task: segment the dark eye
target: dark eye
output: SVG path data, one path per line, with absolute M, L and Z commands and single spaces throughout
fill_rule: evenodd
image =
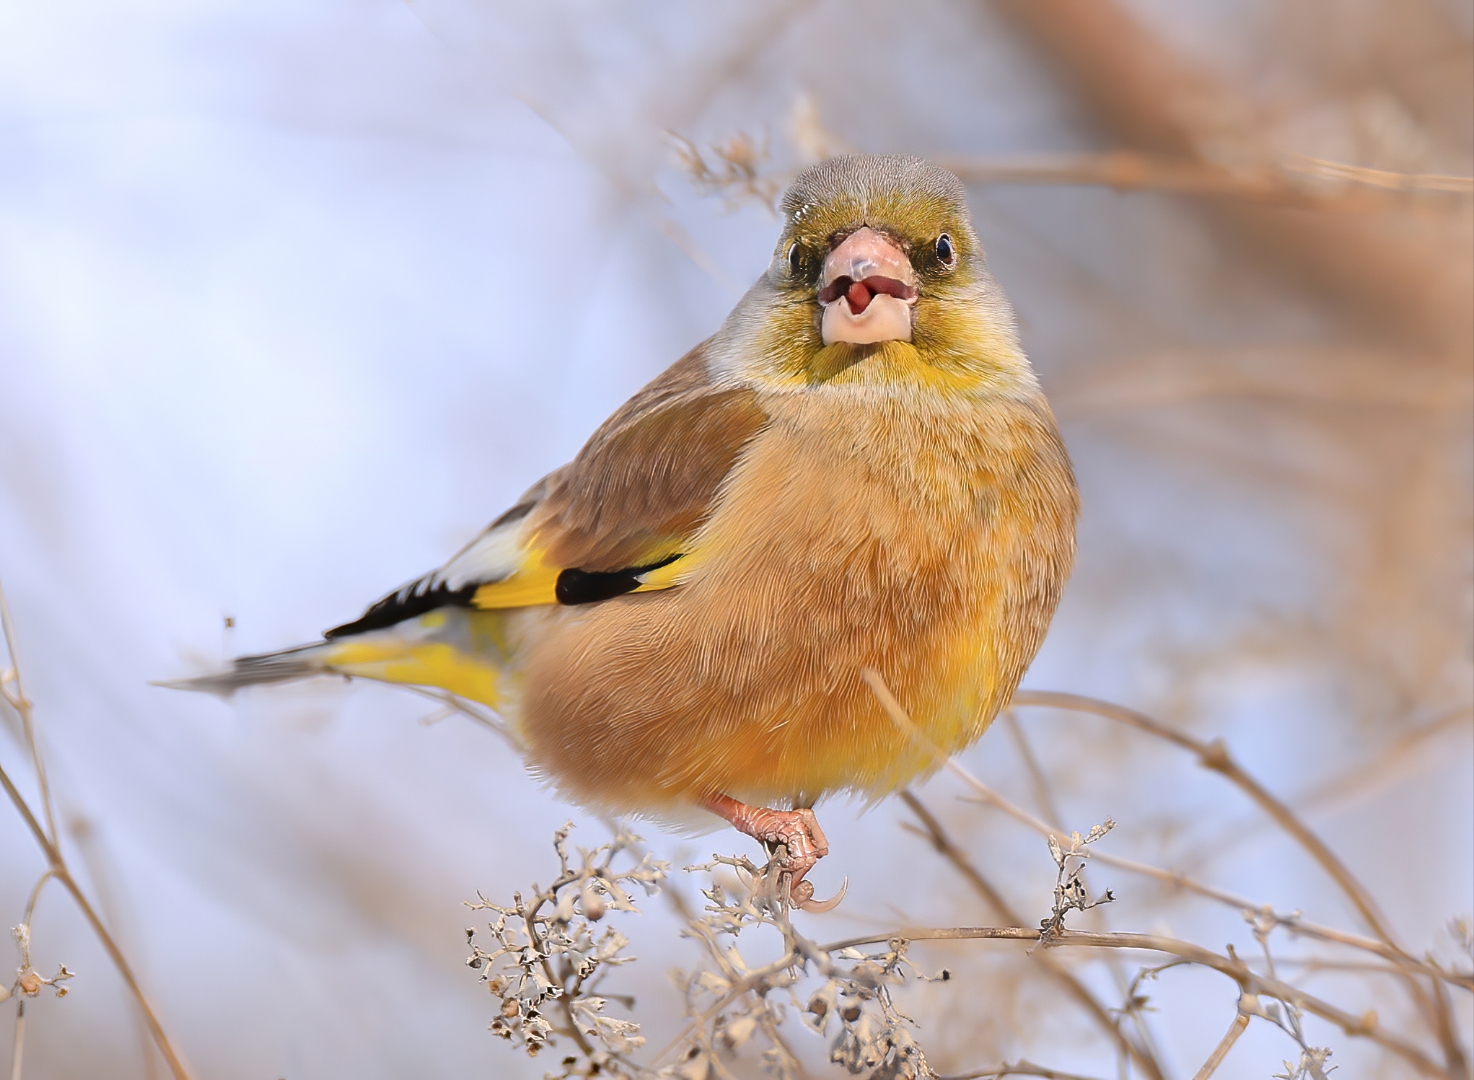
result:
M 955 265 L 956 254 L 952 240 L 948 234 L 942 233 L 935 242 L 935 249 L 937 257 L 944 266 L 950 268 Z
M 799 244 L 795 243 L 791 245 L 788 254 L 788 263 L 790 271 L 794 276 L 800 276 L 803 269 L 803 252 Z

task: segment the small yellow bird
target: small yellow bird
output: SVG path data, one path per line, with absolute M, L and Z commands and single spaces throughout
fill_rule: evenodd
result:
M 936 764 L 934 755 L 892 724 L 861 674 L 874 668 L 931 741 L 950 753 L 973 743 L 1012 695 L 1041 642 L 1072 564 L 1078 491 L 1055 421 L 1018 341 L 1010 305 L 988 272 L 957 177 L 917 157 L 856 155 L 827 160 L 801 173 L 783 198 L 784 226 L 770 266 L 715 333 L 644 388 L 600 427 L 571 463 L 549 474 L 444 566 L 390 594 L 316 644 L 235 661 L 230 671 L 174 684 L 216 692 L 326 672 L 437 687 L 490 706 L 506 718 L 533 769 L 574 801 L 604 811 L 674 817 L 705 809 L 766 844 L 795 904 L 822 910 L 805 875 L 829 848 L 811 809 L 820 796 L 844 790 L 877 800 Z

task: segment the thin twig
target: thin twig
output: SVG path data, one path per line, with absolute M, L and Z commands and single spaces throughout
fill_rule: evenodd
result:
M 962 850 L 951 839 L 938 820 L 910 789 L 901 791 L 901 797 L 922 822 L 926 830 L 913 830 L 928 840 L 937 852 L 949 861 L 974 889 L 1006 922 L 1019 923 L 1024 921 L 992 884 L 981 873 Z M 1055 962 L 1046 952 L 1032 953 L 1079 1003 L 1101 1029 L 1149 1075 L 1160 1077 L 1164 1074 L 1150 1049 L 1131 1040 L 1112 1019 L 1109 1013 L 1090 990 L 1078 978 Z
M 40 751 L 34 728 L 33 709 L 23 690 L 19 662 L 15 652 L 13 623 L 4 589 L 0 586 L 0 631 L 4 637 L 9 664 L 0 674 L 0 692 L 21 718 L 25 740 L 35 773 L 47 827 L 47 835 L 55 845 L 58 837 L 50 791 L 48 775 Z M 14 689 L 7 689 L 6 682 Z
M 1014 695 L 1013 704 L 1042 706 L 1092 714 L 1115 720 L 1170 742 L 1196 755 L 1203 766 L 1222 775 L 1246 794 L 1283 829 L 1291 835 L 1334 880 L 1375 934 L 1386 943 L 1406 955 L 1406 951 L 1395 941 L 1392 929 L 1373 898 L 1334 852 L 1283 803 L 1270 793 L 1232 758 L 1223 739 L 1203 741 L 1130 708 L 1080 695 L 1048 691 L 1019 691 Z
M 83 892 L 72 877 L 59 851 L 50 841 L 28 805 L 4 769 L 0 766 L 0 783 L 32 833 L 46 858 L 56 880 L 69 892 L 137 1001 L 146 1019 L 150 1032 L 177 1080 L 192 1080 L 192 1074 L 169 1038 L 137 980 L 130 965 Z
M 1101 153 L 995 158 L 966 157 L 937 159 L 964 180 L 971 183 L 1105 186 L 1117 190 L 1150 190 L 1348 211 L 1375 212 L 1385 210 L 1390 200 L 1417 195 L 1474 196 L 1474 178 L 1436 174 L 1408 174 L 1368 168 L 1299 155 L 1270 160 L 1252 168 L 1230 168 L 1198 157 L 1114 151 Z
M 1042 1078 L 1046 1080 L 1095 1080 L 1095 1078 L 1045 1067 L 1022 1059 L 1018 1062 L 1002 1064 L 994 1067 L 941 1077 L 937 1080 L 991 1080 L 1011 1076 L 1028 1076 Z
M 1064 817 L 1060 811 L 1049 780 L 1015 711 L 1010 708 L 1004 710 L 1002 719 L 1028 771 L 1036 805 L 1061 836 L 1065 833 L 1062 824 Z M 1141 1039 L 1143 1047 L 1155 1058 L 1161 1056 L 1142 1010 L 1131 1008 L 1128 1013 Z M 1111 975 L 1123 991 L 1130 980 L 1113 956 L 1107 962 Z
M 1038 928 L 1019 927 L 901 927 L 887 933 L 859 936 L 818 946 L 819 950 L 825 952 L 900 939 L 904 941 L 944 940 L 997 940 L 1027 942 L 1038 948 L 1074 947 L 1140 950 L 1175 956 L 1188 962 L 1216 970 L 1237 982 L 1242 992 L 1283 1001 L 1325 1019 L 1350 1036 L 1367 1038 L 1402 1057 L 1427 1076 L 1445 1076 L 1447 1070 L 1405 1039 L 1382 1029 L 1374 1012 L 1357 1016 L 1284 982 L 1259 975 L 1241 960 L 1214 953 L 1202 946 L 1161 935 L 1134 933 L 1061 930 L 1041 944 Z
M 1221 737 L 1205 742 L 1135 710 L 1091 697 L 1051 691 L 1019 691 L 1014 695 L 1013 704 L 1042 706 L 1092 714 L 1121 722 L 1192 752 L 1203 766 L 1222 775 L 1241 790 L 1302 847 L 1338 885 L 1376 936 L 1392 951 L 1388 958 L 1408 968 L 1407 984 L 1422 1013 L 1429 1019 L 1454 1075 L 1463 1076 L 1467 1071 L 1467 1061 L 1442 979 L 1442 973 L 1411 955 L 1395 936 L 1393 929 L 1365 887 L 1325 842 L 1233 759 Z M 1414 971 L 1430 976 L 1432 998 L 1415 976 Z
M 5 691 L 4 698 L 22 716 L 42 792 L 49 828 L 43 828 L 27 802 L 4 769 L 0 766 L 0 784 L 31 832 L 47 861 L 48 871 L 71 895 L 137 1002 L 155 1042 L 177 1080 L 192 1080 L 192 1074 L 163 1027 L 122 951 L 73 877 L 56 841 L 53 817 L 50 812 L 49 789 L 44 786 L 44 766 L 34 739 L 30 702 L 22 695 L 19 667 L 14 650 L 14 637 L 3 589 L 0 588 L 0 625 L 4 632 L 9 666 L 6 674 L 15 691 Z M 45 880 L 44 874 L 36 889 Z
M 1270 918 L 1292 933 L 1371 952 L 1405 968 L 1413 968 L 1436 979 L 1463 986 L 1467 980 L 1461 976 L 1423 962 L 1382 941 L 1315 923 L 1295 915 L 1280 915 L 1269 905 L 1258 903 L 1197 881 L 1180 871 L 1171 870 L 1101 851 L 1092 853 L 1093 861 L 1161 881 L 1219 902 L 1236 910 Z M 1062 826 L 1040 820 L 996 791 L 954 760 L 950 759 L 912 722 L 881 680 L 878 684 L 885 694 L 881 699 L 893 721 L 929 748 L 940 764 L 969 787 L 983 800 L 1046 837 L 1066 835 Z M 1016 702 L 1019 697 L 1031 692 L 1020 691 L 1015 697 Z
M 946 756 L 927 735 L 918 728 L 889 689 L 881 675 L 873 669 L 866 667 L 861 669 L 861 674 L 887 713 L 901 730 L 930 749 L 936 759 L 1001 805 L 1012 807 L 1010 813 L 1048 833 L 1048 826 L 1029 815 L 1024 811 L 998 796 Z M 1304 1001 L 1284 997 L 1272 991 L 1252 989 L 1248 983 L 1240 979 L 1240 986 L 1244 993 L 1263 993 L 1267 996 L 1278 997 L 1338 1023 L 1349 1034 L 1368 1034 L 1380 1042 L 1384 1040 L 1377 1035 L 1374 1013 L 1366 1018 L 1358 1019 L 1327 1004 L 1302 994 Z M 1048 697 L 1073 702 L 1077 707 L 1094 712 L 1098 706 L 1125 714 L 1124 721 L 1140 726 L 1142 721 L 1153 733 L 1190 749 L 1198 749 L 1198 742 L 1185 734 L 1175 731 L 1141 714 L 1093 699 L 1064 694 L 1049 694 Z M 1448 1019 L 1451 1025 L 1450 1008 L 1442 982 L 1436 978 L 1432 982 L 1440 1010 L 1435 1012 L 1418 982 L 1410 976 L 1408 982 L 1424 1007 L 1425 1016 L 1430 1012 L 1439 1020 Z M 1435 1031 L 1450 1065 L 1448 1072 L 1457 1075 L 1454 1068 L 1464 1059 L 1455 1034 L 1445 1029 L 1443 1024 L 1435 1022 Z M 1387 1036 L 1389 1049 L 1396 1042 L 1396 1051 L 1416 1063 L 1427 1063 L 1435 1075 L 1443 1075 L 1445 1070 L 1435 1065 L 1411 1044 L 1397 1037 Z M 1223 963 L 1232 965 L 1229 969 L 1202 959 L 1200 955 L 1176 952 L 1188 959 L 1207 964 L 1236 978 L 1235 969 L 1249 970 L 1238 960 L 1229 961 L 1218 958 Z M 1219 739 L 1213 744 L 1202 744 L 1204 751 L 1216 746 L 1213 756 L 1218 768 L 1225 762 L 1232 764 Z M 1423 967 L 1388 940 L 1385 945 L 1396 951 L 1394 962 L 1408 961 L 1413 967 Z M 1144 940 L 1153 935 L 1118 934 L 1114 935 L 1094 935 L 1103 938 L 1113 937 L 1117 940 L 1133 939 Z M 1206 957 L 1217 957 L 1213 953 L 1198 946 L 1177 943 Z M 1285 985 L 1255 975 L 1262 985 Z M 1075 931 L 1075 940 L 1083 942 L 1084 931 Z M 1257 783 L 1238 770 L 1243 776 L 1257 787 Z M 1032 697 L 1047 696 L 1039 692 L 1035 692 Z M 1330 1015 L 1346 1019 L 1346 1024 Z M 1299 991 L 1285 987 L 1298 996 Z M 1173 939 L 1161 938 L 1165 943 Z M 1310 1001 L 1316 1001 L 1318 1005 L 1312 1006 Z M 1170 948 L 1163 951 L 1177 952 Z M 1273 799 L 1265 792 L 1265 798 Z M 1027 703 L 1040 703 L 1036 700 Z
M 1046 815 L 1049 821 L 1060 824 L 1064 819 L 1055 801 L 1049 782 L 1015 713 L 1011 707 L 1003 711 L 1002 719 L 1028 772 L 1035 802 L 1039 810 Z
M 13 1044 L 11 1076 L 11 1080 L 22 1080 L 23 1074 L 23 1061 L 25 1037 L 25 998 L 18 998 Z
M 492 712 L 464 698 L 446 691 L 407 684 L 394 684 L 397 688 L 437 702 L 442 705 L 445 710 L 463 715 L 506 740 L 517 750 L 517 744 L 515 739 L 504 722 Z
M 1194 1075 L 1193 1080 L 1208 1080 L 1223 1062 L 1248 1025 L 1250 1019 L 1250 1015 L 1240 1010 L 1222 1039 L 1200 1069 Z

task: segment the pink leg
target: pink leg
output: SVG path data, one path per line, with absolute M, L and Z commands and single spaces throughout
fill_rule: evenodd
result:
M 828 843 L 812 810 L 806 808 L 788 811 L 750 806 L 720 794 L 706 801 L 704 808 L 728 821 L 737 830 L 758 840 L 769 848 L 773 864 L 788 880 L 788 895 L 796 906 L 808 911 L 828 911 L 843 897 L 843 891 L 831 901 L 815 901 L 813 884 L 803 879 L 820 858 L 828 854 Z

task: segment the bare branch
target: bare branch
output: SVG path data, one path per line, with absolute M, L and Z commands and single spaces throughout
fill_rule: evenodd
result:
M 47 861 L 48 871 L 71 895 L 137 1002 L 155 1042 L 177 1080 L 192 1080 L 192 1074 L 163 1027 L 124 954 L 90 902 L 75 881 L 55 839 L 54 823 L 49 831 L 41 825 L 31 808 L 4 769 L 0 766 L 0 784 L 31 832 Z M 40 781 L 44 774 L 38 747 L 34 740 L 30 702 L 21 694 L 18 664 L 15 657 L 13 632 L 4 598 L 4 590 L 0 587 L 0 605 L 9 661 L 8 680 L 15 687 L 14 692 L 6 690 L 5 699 L 21 714 Z M 49 790 L 43 787 L 43 797 L 49 810 Z
M 1376 213 L 1410 196 L 1474 196 L 1474 177 L 1397 173 L 1296 155 L 1269 161 L 1250 169 L 1232 168 L 1197 157 L 1117 151 L 1102 153 L 996 158 L 943 158 L 938 161 L 969 183 L 1107 186 L 1116 190 L 1156 190 L 1346 212 Z
M 1385 942 L 1329 927 L 1303 919 L 1298 913 L 1286 915 L 1275 912 L 1271 905 L 1258 903 L 1197 881 L 1182 872 L 1162 868 L 1105 852 L 1097 852 L 1092 856 L 1100 863 L 1152 878 L 1259 917 L 1267 917 L 1293 933 L 1374 953 L 1399 965 L 1460 986 L 1468 981 L 1461 976 L 1426 963 Z M 879 687 L 886 694 L 881 699 L 893 721 L 930 747 L 932 753 L 945 768 L 959 778 L 985 802 L 996 807 L 1045 837 L 1061 835 L 1066 831 L 1062 827 L 1038 819 L 997 792 L 955 761 L 947 757 L 913 724 L 880 680 Z M 1020 691 L 1015 695 L 1014 704 L 1032 704 L 1018 699 L 1036 692 Z
M 1213 952 L 1201 946 L 1161 935 L 1118 932 L 1064 931 L 1051 937 L 1045 946 L 1144 950 L 1175 956 L 1188 962 L 1216 970 L 1237 982 L 1243 993 L 1277 999 L 1325 1019 L 1350 1036 L 1368 1038 L 1408 1061 L 1419 1071 L 1430 1076 L 1447 1076 L 1446 1070 L 1405 1039 L 1382 1029 L 1373 1011 L 1359 1017 L 1283 982 L 1259 975 L 1240 960 Z M 1024 927 L 984 927 L 918 928 L 902 927 L 883 934 L 860 936 L 818 946 L 824 952 L 900 939 L 906 941 L 939 940 L 1000 940 L 1039 943 L 1038 930 Z
M 1005 921 L 1018 924 L 1024 921 L 994 886 L 982 874 L 946 832 L 939 821 L 912 791 L 902 790 L 901 797 L 922 822 L 925 831 L 915 830 L 930 842 L 936 851 L 950 862 L 982 898 Z M 1127 1037 L 1093 993 L 1073 974 L 1058 964 L 1044 950 L 1033 954 L 1045 968 L 1073 997 L 1101 1030 L 1126 1053 L 1150 1076 L 1162 1077 L 1163 1073 L 1151 1050 Z
M 1234 1045 L 1247 1027 L 1250 1019 L 1250 1015 L 1240 1010 L 1223 1038 L 1203 1065 L 1194 1075 L 1193 1080 L 1208 1080 L 1223 1062 Z
M 1027 1076 L 1043 1078 L 1043 1080 L 1096 1080 L 1084 1075 L 1057 1070 L 1036 1064 L 1026 1060 L 1021 1060 L 1013 1063 L 1005 1063 L 994 1067 L 941 1077 L 937 1080 L 991 1080 L 1011 1076 Z
M 1050 691 L 1021 690 L 1015 693 L 1012 704 L 1020 706 L 1040 706 L 1087 713 L 1118 721 L 1174 744 L 1196 755 L 1204 767 L 1218 772 L 1241 789 L 1308 852 L 1346 894 L 1368 925 L 1385 944 L 1412 959 L 1394 939 L 1390 925 L 1368 892 L 1338 857 L 1286 805 L 1271 794 L 1232 759 L 1224 740 L 1203 741 L 1130 708 L 1086 696 Z

